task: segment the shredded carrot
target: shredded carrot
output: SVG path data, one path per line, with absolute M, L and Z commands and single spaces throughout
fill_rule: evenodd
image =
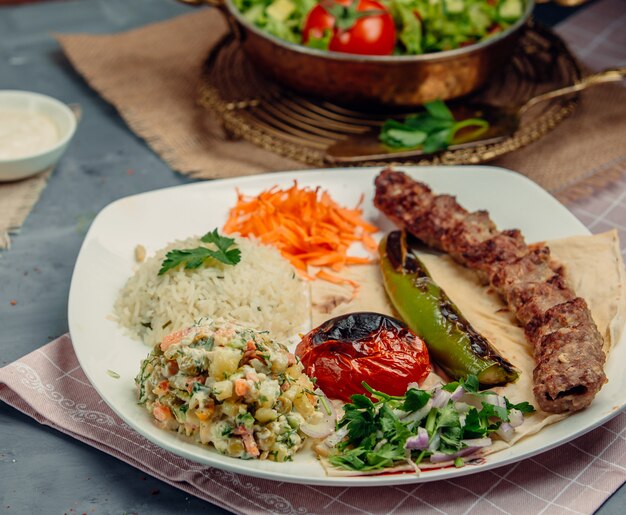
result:
M 375 261 L 373 259 L 369 258 L 358 257 L 348 256 L 346 259 L 346 264 L 371 264 Z
M 342 277 L 334 275 L 329 273 L 324 270 L 317 271 L 316 277 L 323 280 L 336 284 L 343 284 L 350 285 L 353 289 L 353 298 L 358 294 L 359 284 L 355 281 Z
M 335 202 L 327 191 L 298 186 L 297 181 L 290 187 L 283 190 L 275 186 L 255 196 L 246 196 L 237 190 L 237 203 L 230 211 L 229 217 L 223 229 L 225 233 L 238 233 L 245 237 L 254 236 L 264 243 L 277 247 L 285 258 L 289 260 L 302 276 L 311 279 L 307 274 L 308 266 L 328 267 L 337 272 L 341 271 L 345 265 L 373 263 L 371 258 L 348 256 L 348 249 L 353 242 L 359 242 L 374 255 L 376 251 L 376 242 L 372 236 L 379 229 L 362 218 L 361 199 L 355 208 L 351 209 L 341 206 Z M 359 286 L 356 282 L 336 276 L 322 270 L 314 277 L 338 284 L 346 284 L 352 286 L 355 296 Z

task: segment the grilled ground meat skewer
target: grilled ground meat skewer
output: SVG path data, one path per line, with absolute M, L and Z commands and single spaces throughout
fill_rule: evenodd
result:
M 603 342 L 584 299 L 577 297 L 565 282 L 562 268 L 551 260 L 549 247 L 543 246 L 528 246 L 518 230 L 498 231 L 486 211 L 468 212 L 451 195 L 434 195 L 429 187 L 412 179 L 404 173 L 386 169 L 376 179 L 375 205 L 401 228 L 407 230 L 430 246 L 450 254 L 456 261 L 477 271 L 483 281 L 492 285 L 506 301 L 524 328 L 527 339 L 533 344 L 536 365 L 533 375 L 534 393 L 541 410 L 558 413 L 578 411 L 588 406 L 605 382 Z

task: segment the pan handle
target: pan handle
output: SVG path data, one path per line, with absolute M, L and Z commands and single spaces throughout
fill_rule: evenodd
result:
M 576 7 L 585 3 L 590 0 L 535 0 L 536 5 L 537 4 L 554 3 L 562 7 Z M 182 1 L 184 0 L 179 0 Z
M 243 34 L 239 25 L 227 8 L 224 0 L 176 0 L 180 3 L 196 7 L 204 5 L 208 5 L 218 9 L 225 19 L 228 24 L 231 33 L 239 42 L 243 41 Z

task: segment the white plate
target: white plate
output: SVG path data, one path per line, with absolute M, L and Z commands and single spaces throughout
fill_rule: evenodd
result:
M 364 215 L 387 231 L 391 226 L 372 205 L 373 181 L 380 168 L 351 168 L 292 172 L 192 184 L 124 198 L 109 205 L 95 219 L 86 237 L 78 257 L 72 280 L 69 301 L 69 324 L 75 350 L 84 371 L 100 395 L 121 418 L 152 442 L 174 453 L 204 464 L 247 475 L 289 482 L 337 486 L 366 486 L 425 482 L 475 473 L 514 462 L 550 449 L 594 428 L 618 413 L 626 401 L 626 377 L 618 364 L 626 362 L 626 346 L 623 340 L 614 348 L 606 370 L 609 381 L 589 408 L 522 441 L 511 448 L 487 457 L 483 465 L 423 472 L 418 478 L 412 474 L 348 478 L 327 477 L 311 452 L 300 452 L 293 463 L 275 463 L 267 461 L 245 461 L 220 455 L 216 452 L 190 443 L 153 425 L 147 412 L 137 405 L 133 380 L 150 348 L 129 338 L 110 317 L 116 294 L 135 269 L 133 250 L 140 242 L 152 253 L 172 240 L 206 232 L 224 223 L 228 210 L 236 201 L 235 186 L 247 194 L 254 194 L 273 185 L 289 186 L 296 178 L 301 186 L 319 186 L 330 191 L 336 201 L 349 206 L 355 205 L 361 194 L 365 194 Z M 467 209 L 487 209 L 500 228 L 520 228 L 529 242 L 590 233 L 568 210 L 541 188 L 521 175 L 500 168 L 477 166 L 460 167 L 404 167 L 411 175 L 430 184 L 436 192 L 454 194 Z M 116 380 L 106 373 L 109 368 L 122 376 Z

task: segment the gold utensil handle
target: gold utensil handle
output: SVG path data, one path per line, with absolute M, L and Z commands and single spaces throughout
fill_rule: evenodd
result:
M 539 103 L 565 95 L 583 90 L 591 86 L 603 83 L 621 81 L 626 77 L 626 67 L 620 67 L 612 69 L 608 69 L 598 73 L 584 77 L 573 85 L 540 94 L 528 100 L 519 110 L 519 116 L 529 109 Z
M 584 4 L 590 0 L 536 0 L 535 4 L 543 4 L 553 2 L 560 6 L 565 7 L 575 7 Z

